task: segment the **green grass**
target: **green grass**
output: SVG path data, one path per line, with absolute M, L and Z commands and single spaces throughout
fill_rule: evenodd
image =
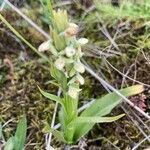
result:
M 149 20 L 150 18 L 150 2 L 148 1 L 146 1 L 140 4 L 134 4 L 130 2 L 126 3 L 125 2 L 123 3 L 118 7 L 113 6 L 110 4 L 103 4 L 101 3 L 97 0 L 94 1 L 96 7 L 96 11 L 95 11 L 86 17 L 86 21 L 89 22 L 96 21 L 97 15 L 103 19 L 104 20 L 112 23 L 112 21 L 113 21 L 124 18 L 132 20 L 141 19 Z

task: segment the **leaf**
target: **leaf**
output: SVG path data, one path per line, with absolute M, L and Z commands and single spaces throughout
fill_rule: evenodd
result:
M 59 52 L 64 49 L 65 49 L 66 45 L 66 42 L 64 37 L 63 36 L 58 34 L 54 29 L 52 32 L 52 36 L 55 48 L 56 48 L 58 52 Z
M 47 9 L 49 10 L 50 18 L 51 19 L 53 19 L 53 10 L 51 2 L 51 0 L 46 0 L 47 4 Z
M 116 106 L 122 101 L 120 96 L 114 92 L 113 92 L 109 94 L 108 94 L 101 98 L 97 100 L 88 108 L 84 111 L 83 112 L 81 116 L 92 116 L 96 115 L 99 116 L 103 116 L 109 114 L 114 107 Z M 134 95 L 141 93 L 144 89 L 142 85 L 134 85 L 136 86 L 132 86 L 118 91 L 123 95 L 126 96 L 126 97 Z
M 70 122 L 76 118 L 78 114 L 77 108 L 78 104 L 78 99 L 74 99 L 68 95 L 66 94 L 64 97 L 63 101 L 64 107 L 64 109 L 61 109 L 59 113 L 59 119 L 62 126 L 62 130 L 64 131 L 64 137 L 69 145 L 70 144 L 71 144 L 73 140 L 74 130 L 75 130 L 74 126 L 69 126 L 67 125 L 71 123 Z
M 64 118 L 63 118 L 65 121 L 66 126 L 68 124 L 75 118 L 76 118 L 78 113 L 77 108 L 78 104 L 78 100 L 74 99 L 68 95 L 66 94 L 64 97 L 63 102 L 65 110 L 66 111 L 62 113 L 64 113 Z
M 60 141 L 64 142 L 65 144 L 66 142 L 66 140 L 64 138 L 63 133 L 57 130 L 53 129 L 52 128 L 50 132 L 54 135 L 55 139 L 56 138 Z
M 15 140 L 13 141 L 15 141 L 14 150 L 23 150 L 25 144 L 26 138 L 27 126 L 27 122 L 26 117 L 23 117 L 19 122 L 16 130 L 15 137 L 14 135 Z
M 45 83 L 45 85 L 52 84 L 57 87 L 59 87 L 59 84 L 52 80 L 48 81 Z
M 54 137 L 58 139 L 58 140 L 63 142 L 66 143 L 66 140 L 64 138 L 63 133 L 57 130 L 51 128 L 47 122 L 46 125 L 44 129 L 44 132 L 48 132 L 46 133 L 51 132 L 54 136 Z
M 85 123 L 98 123 L 111 122 L 115 121 L 123 117 L 125 114 L 121 114 L 121 115 L 110 117 L 78 117 L 70 123 L 70 125 L 74 124 Z
M 65 123 L 65 119 L 64 119 L 66 115 L 66 113 L 65 113 L 63 108 L 60 108 L 60 110 L 58 114 L 60 125 L 61 123 L 61 129 L 64 130 L 66 125 Z
M 39 85 L 38 87 L 42 95 L 47 98 L 54 101 L 60 103 L 63 107 L 63 104 L 61 98 L 53 94 L 48 93 L 44 91 L 41 89 L 40 89 Z
M 12 137 L 10 138 L 9 138 L 4 147 L 4 150 L 13 150 L 14 148 L 14 143 L 15 139 L 16 138 Z
M 64 73 L 56 68 L 53 64 L 51 64 L 51 68 L 50 71 L 51 75 L 60 85 L 64 93 L 66 93 L 67 89 L 67 79 Z
M 67 126 L 64 131 L 64 137 L 67 142 L 67 144 L 73 144 L 74 143 L 73 140 L 75 130 L 75 126 Z
M 101 98 L 97 100 L 88 108 L 81 113 L 80 117 L 101 117 L 106 115 L 110 113 L 115 106 L 116 106 L 122 101 L 120 96 L 118 96 L 115 92 L 111 92 L 113 93 L 108 94 Z M 88 132 L 91 130 L 95 123 L 81 123 L 77 125 L 76 126 L 75 134 L 74 136 L 74 140 L 75 142 L 83 136 Z M 144 89 L 142 85 L 134 85 L 136 86 L 132 86 L 118 91 L 121 93 L 121 94 L 127 97 L 128 96 L 130 96 L 141 93 L 143 90 Z
M 48 25 L 52 25 L 52 20 L 53 19 L 51 14 L 51 8 L 48 6 L 49 4 L 48 3 L 50 3 L 50 0 L 40 0 L 42 6 L 45 13 L 43 14 L 43 16 L 41 17 L 42 20 L 47 23 Z M 49 1 L 49 2 L 48 2 Z

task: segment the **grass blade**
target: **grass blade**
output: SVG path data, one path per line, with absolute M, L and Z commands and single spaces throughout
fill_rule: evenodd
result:
M 53 10 L 51 0 L 46 0 L 47 2 L 47 7 L 49 11 L 50 15 L 50 18 L 53 19 Z
M 19 122 L 19 123 L 17 127 L 17 128 L 15 135 L 14 139 L 15 137 L 15 143 L 14 150 L 23 150 L 25 144 L 26 138 L 27 126 L 27 122 L 26 117 L 23 117 Z
M 15 30 L 11 24 L 0 14 L 0 21 L 1 19 L 3 23 L 4 22 L 7 27 L 20 39 L 27 45 L 37 54 L 42 58 L 48 62 L 49 62 L 49 60 L 46 56 L 41 53 L 33 46 L 31 46 L 33 45 L 29 43 L 19 32 Z

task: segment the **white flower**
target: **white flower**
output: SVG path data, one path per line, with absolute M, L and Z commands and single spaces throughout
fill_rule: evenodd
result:
M 88 39 L 84 38 L 80 38 L 78 41 L 78 42 L 80 45 L 84 45 L 88 43 Z
M 70 86 L 68 91 L 68 95 L 75 99 L 77 99 L 80 91 L 81 91 L 81 89 L 71 86 Z
M 73 23 L 69 23 L 69 26 L 65 31 L 66 36 L 73 36 L 77 34 L 79 29 L 78 25 L 77 25 Z
M 71 57 L 75 55 L 76 51 L 73 47 L 67 47 L 66 46 L 65 51 L 67 57 Z
M 76 78 L 77 82 L 78 82 L 82 85 L 85 83 L 84 78 L 79 74 L 77 74 Z
M 39 46 L 38 51 L 42 52 L 46 51 L 50 49 L 50 40 L 44 42 Z
M 85 71 L 85 68 L 83 64 L 81 62 L 77 62 L 74 64 L 74 68 L 77 72 L 82 73 L 86 72 Z
M 62 70 L 64 68 L 65 64 L 65 59 L 62 57 L 61 57 L 57 59 L 54 64 L 55 64 L 55 65 L 58 70 Z

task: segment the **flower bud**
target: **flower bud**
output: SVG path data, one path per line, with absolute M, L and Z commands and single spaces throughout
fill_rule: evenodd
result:
M 44 42 L 39 46 L 38 51 L 40 52 L 44 52 L 50 49 L 50 40 Z
M 76 74 L 76 70 L 73 68 L 72 68 L 69 73 L 70 78 L 71 77 L 75 75 Z
M 84 78 L 79 74 L 78 73 L 76 77 L 77 81 L 78 82 L 82 85 L 85 83 Z
M 81 49 L 81 46 L 79 46 L 77 50 L 77 58 L 80 59 L 84 54 Z
M 75 55 L 76 51 L 73 47 L 67 47 L 66 46 L 65 51 L 67 57 L 71 57 Z
M 63 70 L 63 69 L 65 65 L 65 59 L 61 57 L 57 59 L 54 64 L 55 64 L 56 68 L 59 70 Z
M 78 25 L 77 25 L 73 23 L 69 23 L 69 26 L 65 31 L 66 36 L 73 36 L 77 34 L 79 29 Z
M 85 71 L 85 68 L 83 64 L 81 62 L 77 62 L 74 64 L 74 68 L 77 72 L 82 73 L 86 72 Z
M 78 42 L 80 45 L 84 45 L 88 43 L 88 39 L 84 38 L 80 38 L 78 41 Z
M 80 91 L 81 91 L 81 89 L 71 86 L 70 86 L 68 91 L 68 95 L 75 99 L 77 99 Z

